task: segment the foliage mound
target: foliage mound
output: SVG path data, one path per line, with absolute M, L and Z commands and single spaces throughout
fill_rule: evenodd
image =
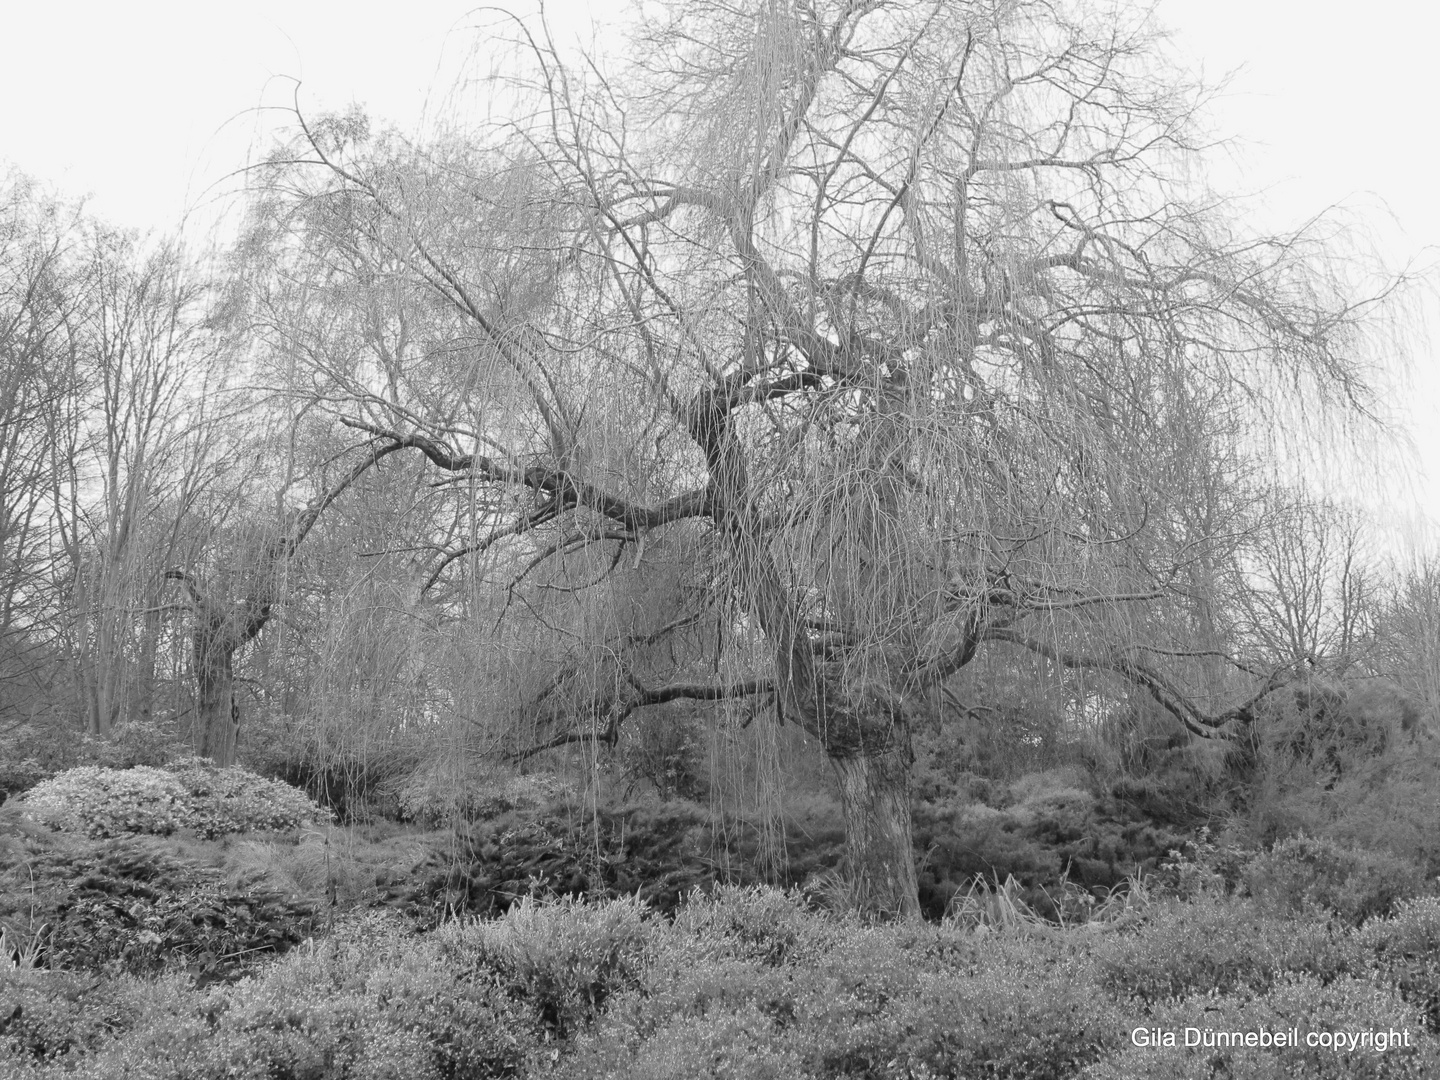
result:
M 588 904 L 569 897 L 546 903 L 527 896 L 499 920 L 451 924 L 439 935 L 450 957 L 467 970 L 492 970 L 515 998 L 528 1004 L 545 1030 L 563 1039 L 594 1019 L 615 989 L 636 985 L 653 937 L 653 926 L 643 921 L 649 910 L 633 897 Z
M 246 972 L 261 958 L 287 950 L 314 931 L 315 909 L 311 904 L 268 891 L 237 892 L 226 887 L 219 874 L 137 838 L 119 841 L 73 841 L 62 848 L 10 843 L 0 855 L 0 923 L 15 940 L 33 944 L 37 963 L 46 968 L 140 974 L 182 970 L 204 981 L 231 978 Z
M 193 829 L 206 838 L 244 831 L 285 831 L 310 821 L 328 820 L 329 815 L 299 790 L 277 781 L 268 780 L 239 767 L 224 770 L 194 757 L 163 767 L 139 766 L 125 770 L 81 765 L 36 784 L 24 796 L 28 814 L 62 830 L 99 838 L 138 834 L 167 835 L 180 828 Z
M 1418 896 L 1424 885 L 1418 868 L 1386 852 L 1357 851 L 1323 840 L 1300 836 L 1277 842 L 1269 851 L 1255 856 L 1243 872 L 1250 893 L 1259 901 L 1286 914 L 1296 914 L 1315 907 L 1357 926 L 1370 917 L 1390 915 L 1398 902 Z

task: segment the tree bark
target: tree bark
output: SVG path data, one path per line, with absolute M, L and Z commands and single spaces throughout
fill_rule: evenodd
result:
M 197 630 L 194 637 L 194 661 L 198 695 L 196 704 L 198 737 L 195 741 L 199 754 L 214 761 L 217 766 L 227 768 L 236 764 L 239 726 L 239 711 L 234 695 L 233 672 L 233 657 L 236 646 L 221 635 L 211 635 L 209 626 Z
M 234 697 L 233 659 L 236 652 L 262 629 L 268 619 L 269 607 L 256 608 L 253 599 L 232 605 L 213 604 L 202 591 L 193 576 L 182 570 L 173 569 L 166 572 L 165 578 L 181 582 L 189 592 L 195 613 L 195 627 L 192 637 L 192 664 L 197 690 L 193 744 L 200 755 L 212 759 L 220 768 L 236 765 L 239 727 L 239 709 Z
M 859 910 L 911 920 L 920 916 L 912 834 L 910 737 L 907 729 L 894 732 L 890 745 L 880 750 L 861 748 L 852 753 L 830 756 L 839 782 L 845 821 L 845 853 L 846 875 L 852 902 Z

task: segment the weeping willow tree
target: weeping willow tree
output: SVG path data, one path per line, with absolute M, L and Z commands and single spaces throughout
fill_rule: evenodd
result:
M 320 122 L 274 159 L 254 204 L 252 247 L 283 268 L 266 302 L 291 314 L 275 344 L 312 396 L 374 455 L 406 451 L 423 464 L 413 522 L 424 588 L 460 620 L 489 625 L 497 648 L 550 641 L 550 662 L 533 686 L 531 748 L 607 738 L 635 711 L 682 698 L 748 700 L 817 740 L 833 764 L 846 813 L 848 878 L 859 906 L 910 915 L 918 911 L 908 803 L 915 719 L 981 650 L 1019 650 L 1147 694 L 1198 738 L 1230 738 L 1287 675 L 1226 654 L 1213 629 L 1196 638 L 1194 611 L 1225 599 L 1203 594 L 1232 523 L 1209 511 L 1239 462 L 1289 449 L 1336 417 L 1370 415 L 1357 345 L 1372 307 L 1347 299 L 1316 229 L 1277 238 L 1245 236 L 1199 183 L 1198 89 L 1168 62 L 1146 15 L 1079 3 L 740 1 L 674 4 L 641 22 L 625 65 L 571 65 L 534 25 L 496 23 L 491 118 L 420 146 L 371 135 L 358 117 Z

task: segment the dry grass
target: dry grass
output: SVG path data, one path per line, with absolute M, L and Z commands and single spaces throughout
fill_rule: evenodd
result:
M 942 920 L 942 925 L 980 933 L 1007 931 L 1045 934 L 1051 931 L 1083 927 L 1088 930 L 1112 929 L 1135 922 L 1152 900 L 1150 887 L 1139 875 L 1133 876 L 1110 890 L 1103 899 L 1084 894 L 1088 902 L 1081 906 L 1059 902 L 1046 890 L 1062 919 L 1058 925 L 1035 911 L 1021 896 L 1022 885 L 1012 875 L 1007 875 L 1005 882 L 977 879 L 965 894 L 957 893 L 953 896 Z

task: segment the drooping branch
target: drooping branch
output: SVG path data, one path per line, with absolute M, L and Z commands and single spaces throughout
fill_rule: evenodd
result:
M 1292 681 L 1295 673 L 1290 665 L 1275 669 L 1251 697 L 1239 705 L 1215 714 L 1206 714 L 1170 681 L 1154 669 L 1131 658 L 1117 654 L 1098 656 L 1072 652 L 1028 636 L 1008 626 L 990 626 L 979 629 L 979 640 L 1006 643 L 1019 646 L 1071 669 L 1108 671 L 1145 690 L 1168 712 L 1175 717 L 1193 734 L 1206 739 L 1225 739 L 1229 734 L 1222 730 L 1237 720 L 1244 722 L 1252 716 L 1254 707 L 1267 696 Z

